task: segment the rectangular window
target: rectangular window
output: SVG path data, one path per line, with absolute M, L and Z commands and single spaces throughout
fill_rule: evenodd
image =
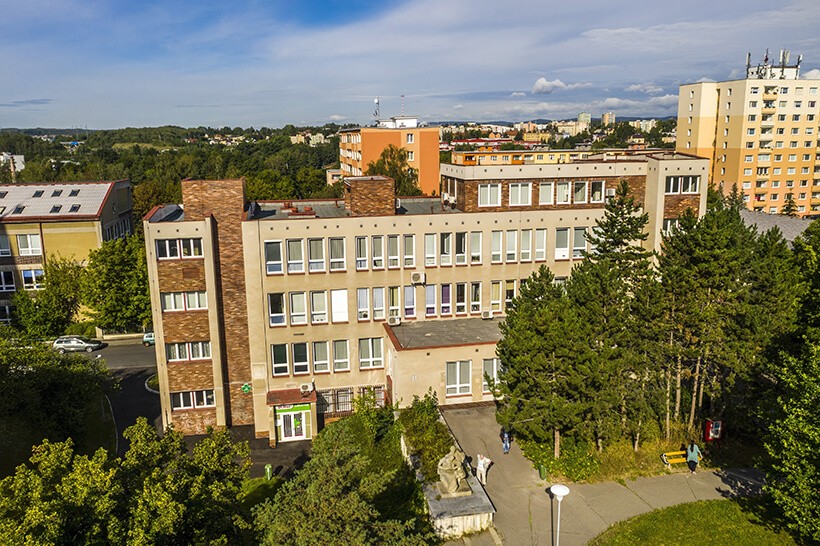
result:
M 296 239 L 294 240 L 288 240 L 287 245 L 288 273 L 300 273 L 304 272 L 304 260 L 302 240 L 300 239 Z
M 546 261 L 547 250 L 546 249 L 547 233 L 546 229 L 536 229 L 535 232 L 535 257 L 534 255 L 536 261 Z
M 177 311 L 192 310 L 207 309 L 207 300 L 205 291 L 194 291 L 192 292 L 172 292 L 160 294 L 162 311 Z
M 520 253 L 520 261 L 525 262 L 531 261 L 532 257 L 532 230 L 521 230 Z
M 481 301 L 481 282 L 471 282 L 470 287 L 470 309 L 471 313 L 480 313 L 482 308 Z
M 557 260 L 565 260 L 569 258 L 569 228 L 556 228 L 556 235 L 555 258 Z
M 682 176 L 681 193 L 698 193 L 699 181 L 700 176 Z
M 472 264 L 481 264 L 482 260 L 482 232 L 471 232 L 470 237 L 470 260 Z
M 331 297 L 331 317 L 333 323 L 344 323 L 348 322 L 348 298 L 347 289 L 335 289 L 330 291 Z
M 556 185 L 556 204 L 570 204 L 570 182 L 558 182 Z
M 452 265 L 452 233 L 440 233 L 440 266 L 447 266 Z
M 451 292 L 452 286 L 451 284 L 442 284 L 440 292 L 440 315 L 448 315 L 452 314 L 452 296 Z
M 436 234 L 425 234 L 425 266 L 436 266 Z
M 190 356 L 191 360 L 210 359 L 211 357 L 211 346 L 209 341 L 201 341 L 197 342 L 189 342 L 190 350 Z
M 179 258 L 179 241 L 176 239 L 157 240 L 156 245 L 157 259 L 175 259 Z
M 24 235 L 17 235 L 17 239 L 19 254 L 21 256 L 28 256 L 41 255 L 42 251 L 40 235 L 38 234 L 28 234 Z
M 665 193 L 668 194 L 676 194 L 680 193 L 680 177 L 674 176 L 666 176 Z
M 512 302 L 516 295 L 516 287 L 515 280 L 507 280 L 505 283 L 505 294 L 504 292 L 505 300 L 505 310 L 510 308 Z
M 188 352 L 188 347 L 187 343 L 170 343 L 166 345 L 166 357 L 168 362 L 177 361 L 186 361 L 189 359 Z
M 518 233 L 515 229 L 506 231 L 505 258 L 507 263 L 516 262 L 517 260 L 517 241 Z
M 492 235 L 492 239 L 491 258 L 492 263 L 502 263 L 502 251 L 503 231 L 493 231 L 491 235 Z
M 359 340 L 359 361 L 360 369 L 377 368 L 383 367 L 382 352 L 382 338 L 364 338 Z
M 325 291 L 315 291 L 310 293 L 311 317 L 311 323 L 327 323 L 328 319 L 327 308 L 327 296 Z
M 349 370 L 349 361 L 348 342 L 345 338 L 344 340 L 333 340 L 333 364 L 335 372 Z
M 287 344 L 275 344 L 271 346 L 272 372 L 273 376 L 289 375 L 288 351 Z
M 510 206 L 531 206 L 531 183 L 509 183 L 509 202 Z
M 587 203 L 587 181 L 574 181 L 574 195 L 573 199 L 575 204 L 583 203 Z
M 369 303 L 369 288 L 357 288 L 357 316 L 358 320 L 369 320 L 370 316 Z
M 368 268 L 367 237 L 356 237 L 355 240 L 356 262 L 356 270 L 365 270 Z
M 290 295 L 290 324 L 292 325 L 307 324 L 307 311 L 306 296 L 305 292 L 292 292 Z
M 573 258 L 582 258 L 586 249 L 586 228 L 582 227 L 575 227 L 573 234 Z
M 191 292 L 186 292 L 186 308 L 189 310 L 196 310 L 207 309 L 207 304 L 206 295 L 205 291 L 193 291 Z
M 590 184 L 590 203 L 599 203 L 604 202 L 605 192 L 604 194 L 605 185 L 605 181 L 592 181 Z
M 293 373 L 294 375 L 301 374 L 306 374 L 310 372 L 308 353 L 308 347 L 307 343 L 301 342 L 301 343 L 292 343 L 292 351 Z
M 194 403 L 196 408 L 203 407 L 213 407 L 216 405 L 215 402 L 214 389 L 209 389 L 205 390 L 193 391 L 194 397 Z
M 488 379 L 493 383 L 498 383 L 498 376 L 500 365 L 500 359 L 497 358 L 483 359 L 483 384 L 482 388 L 485 393 L 490 392 L 490 384 Z
M 190 409 L 194 407 L 193 400 L 192 392 L 177 392 L 171 394 L 172 409 Z
M 15 285 L 14 276 L 12 271 L 0 271 L 0 291 L 7 292 L 15 290 Z
M 465 265 L 467 262 L 467 232 L 456 232 L 455 235 L 455 263 L 458 265 Z
M 404 316 L 407 318 L 411 318 L 415 317 L 415 286 L 404 286 Z
M 388 268 L 394 269 L 400 267 L 399 256 L 399 235 L 389 235 L 387 238 L 387 246 Z
M 471 394 L 471 375 L 470 370 L 472 361 L 466 360 L 464 361 L 446 362 L 446 395 Z
M 501 281 L 491 281 L 490 306 L 490 311 L 501 313 Z
M 345 240 L 344 238 L 330 238 L 328 242 L 329 246 L 330 264 L 330 271 L 342 271 L 346 269 Z
M 0 256 L 11 256 L 11 250 L 10 243 L 8 235 L 0 235 Z
M 385 317 L 385 289 L 382 287 L 377 287 L 372 289 L 373 291 L 373 320 L 383 320 Z
M 384 269 L 384 237 L 380 235 L 378 236 L 372 236 L 371 243 L 372 265 L 373 269 Z
M 399 317 L 400 315 L 399 286 L 394 286 L 392 287 L 388 287 L 387 291 L 388 301 L 388 317 Z
M 543 182 L 539 184 L 539 205 L 553 205 L 553 195 L 554 187 L 553 182 Z
M 269 321 L 270 326 L 277 326 L 285 324 L 285 297 L 284 293 L 268 293 Z
M 456 293 L 456 314 L 467 314 L 467 287 L 466 283 L 456 283 L 455 287 Z
M 501 194 L 501 184 L 478 184 L 478 206 L 483 207 L 496 207 L 500 206 Z
M 407 133 L 406 138 L 406 143 L 409 144 L 413 144 L 414 142 L 414 133 Z
M 282 245 L 281 241 L 267 241 L 265 244 L 265 248 L 266 270 L 267 274 L 279 274 L 283 273 L 282 249 Z
M 328 341 L 320 341 L 312 343 L 313 351 L 313 367 L 314 373 L 325 373 L 330 371 L 329 364 L 329 356 Z
M 426 316 L 430 317 L 436 315 L 436 286 L 431 284 L 425 285 L 425 312 Z
M 404 249 L 404 267 L 415 267 L 415 235 L 404 235 L 403 237 Z

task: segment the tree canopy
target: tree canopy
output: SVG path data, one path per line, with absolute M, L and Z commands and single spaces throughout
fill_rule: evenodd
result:
M 408 152 L 403 148 L 390 144 L 382 152 L 378 160 L 369 163 L 365 172 L 366 176 L 380 175 L 387 176 L 395 180 L 395 191 L 397 196 L 410 196 L 421 195 L 421 191 L 418 185 L 418 172 L 409 166 L 408 161 Z

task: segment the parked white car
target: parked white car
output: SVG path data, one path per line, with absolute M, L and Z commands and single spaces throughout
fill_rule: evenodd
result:
M 62 336 L 54 341 L 53 348 L 62 354 L 69 352 L 85 351 L 90 353 L 95 350 L 103 348 L 104 344 L 100 341 L 95 339 L 91 339 L 81 336 Z

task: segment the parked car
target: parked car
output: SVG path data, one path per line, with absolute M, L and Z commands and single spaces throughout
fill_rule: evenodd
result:
M 147 347 L 155 345 L 155 335 L 153 331 L 149 331 L 151 332 L 145 332 L 143 336 L 143 345 Z
M 91 339 L 81 336 L 62 336 L 54 341 L 53 348 L 62 354 L 69 352 L 82 351 L 91 352 L 104 347 L 103 342 L 95 339 Z

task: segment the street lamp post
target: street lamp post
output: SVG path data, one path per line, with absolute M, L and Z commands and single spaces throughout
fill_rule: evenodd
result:
M 558 502 L 556 537 L 555 546 L 559 546 L 560 542 L 560 529 L 561 507 L 561 502 L 564 497 L 568 495 L 570 491 L 567 486 L 560 484 L 556 484 L 550 487 L 550 493 L 556 498 Z

